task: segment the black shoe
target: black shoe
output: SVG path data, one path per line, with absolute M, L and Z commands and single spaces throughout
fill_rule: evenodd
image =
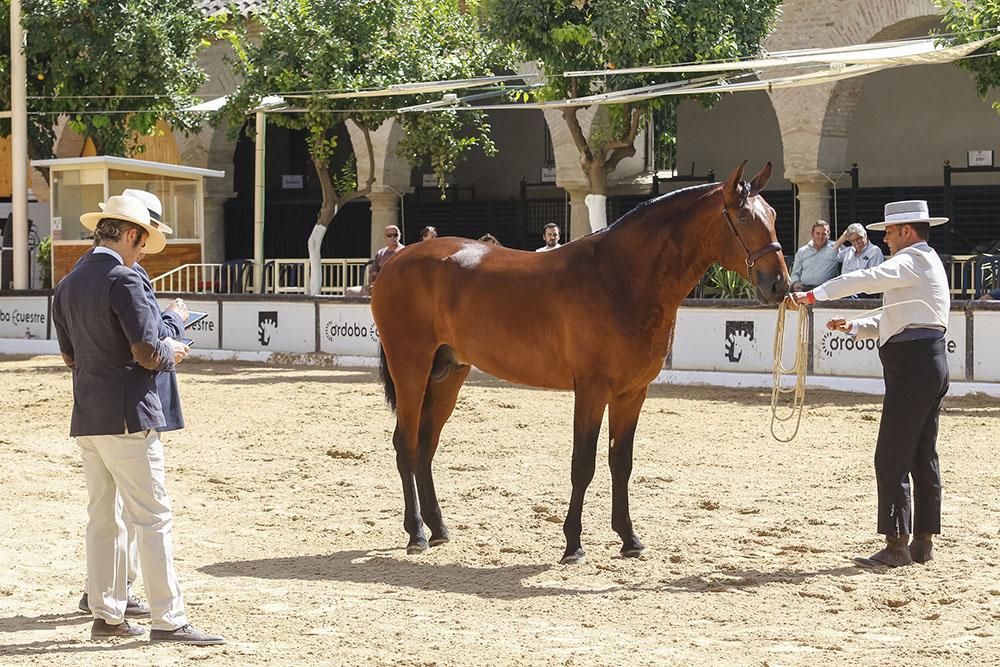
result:
M 205 645 L 211 645 L 224 644 L 226 640 L 222 636 L 209 634 L 202 631 L 190 624 L 186 624 L 174 630 L 150 630 L 150 642 L 167 641 L 186 644 Z
M 150 607 L 132 594 L 127 595 L 127 602 L 125 612 L 125 617 L 136 618 L 150 617 Z M 88 595 L 85 591 L 82 596 L 77 607 L 82 611 L 89 614 L 91 611 L 89 607 Z
M 95 619 L 91 631 L 91 639 L 121 638 L 132 638 L 141 636 L 145 634 L 146 630 L 139 626 L 130 624 L 127 620 L 123 620 L 120 624 L 112 625 L 101 619 Z

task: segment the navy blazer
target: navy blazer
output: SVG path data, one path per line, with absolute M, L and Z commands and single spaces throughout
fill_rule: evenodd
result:
M 172 371 L 174 367 L 172 347 L 159 339 L 156 319 L 147 302 L 141 277 L 132 268 L 123 266 L 114 256 L 104 253 L 93 253 L 83 258 L 57 286 L 53 297 L 52 316 L 61 352 L 73 369 L 74 400 L 70 436 L 112 435 L 162 429 L 166 424 L 157 391 L 154 371 Z
M 157 392 L 160 399 L 165 421 L 164 427 L 156 430 L 162 432 L 183 429 L 184 425 L 176 372 L 162 372 L 156 374 L 156 382 Z M 158 335 L 160 339 L 170 337 L 178 340 L 184 337 L 184 323 L 179 314 L 173 311 L 164 311 L 160 309 L 149 275 L 141 265 L 137 263 L 132 267 L 139 275 L 142 280 L 147 302 L 153 313 L 158 316 Z

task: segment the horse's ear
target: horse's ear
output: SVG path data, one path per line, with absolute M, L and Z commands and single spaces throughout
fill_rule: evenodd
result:
M 733 207 L 737 206 L 741 199 L 739 189 L 743 176 L 744 169 L 747 162 L 745 159 L 732 173 L 725 182 L 723 190 L 726 204 Z
M 772 172 L 772 165 L 770 161 L 768 161 L 758 174 L 754 176 L 750 183 L 750 191 L 749 196 L 752 197 L 757 196 L 764 188 L 768 182 Z

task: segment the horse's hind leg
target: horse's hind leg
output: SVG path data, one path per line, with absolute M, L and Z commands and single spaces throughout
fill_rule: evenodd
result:
M 566 549 L 561 562 L 565 564 L 582 563 L 585 559 L 585 553 L 581 544 L 582 522 L 582 511 L 585 493 L 594 475 L 596 460 L 596 447 L 604 411 L 607 405 L 607 401 L 590 394 L 578 387 L 575 396 L 574 433 L 571 476 L 572 486 L 571 498 L 563 528 L 566 539 Z
M 633 462 L 633 445 L 638 416 L 646 396 L 646 388 L 638 392 L 617 397 L 609 405 L 609 426 L 610 436 L 609 459 L 612 481 L 612 527 L 621 538 L 623 543 L 621 554 L 626 557 L 638 557 L 643 552 L 644 547 L 634 532 L 629 509 L 629 483 Z
M 449 541 L 449 534 L 443 519 L 436 493 L 432 473 L 432 461 L 436 451 L 443 426 L 452 413 L 456 403 L 459 391 L 470 371 L 470 366 L 450 363 L 444 368 L 439 368 L 438 359 L 442 356 L 439 352 L 425 393 L 420 422 L 418 459 L 415 474 L 422 517 L 431 532 L 429 544 L 433 547 Z
M 416 355 L 410 351 L 394 357 L 386 348 L 388 364 L 396 389 L 396 409 L 397 423 L 393 436 L 398 471 L 401 479 L 404 499 L 404 528 L 409 536 L 407 554 L 417 554 L 427 550 L 428 544 L 423 528 L 420 504 L 418 498 L 416 479 L 419 445 L 418 433 L 422 406 L 433 359 L 432 354 Z

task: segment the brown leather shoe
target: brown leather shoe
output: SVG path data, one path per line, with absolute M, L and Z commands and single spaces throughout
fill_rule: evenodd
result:
M 902 535 L 898 537 L 886 536 L 886 547 L 867 558 L 859 557 L 853 559 L 858 564 L 867 567 L 876 567 L 880 566 L 897 567 L 908 565 L 913 562 L 908 545 L 909 535 Z
M 173 630 L 159 630 L 153 629 L 150 633 L 150 642 L 166 641 L 178 643 L 200 645 L 216 645 L 225 643 L 225 639 L 220 635 L 212 635 L 204 632 L 196 628 L 190 623 Z
M 917 563 L 924 564 L 933 559 L 933 554 L 932 533 L 918 533 L 913 534 L 913 540 L 909 546 L 910 555 L 913 561 Z
M 91 639 L 98 639 L 121 638 L 133 638 L 145 635 L 146 630 L 139 626 L 130 624 L 127 620 L 123 620 L 120 624 L 114 625 L 109 624 L 102 619 L 95 619 L 91 631 Z

